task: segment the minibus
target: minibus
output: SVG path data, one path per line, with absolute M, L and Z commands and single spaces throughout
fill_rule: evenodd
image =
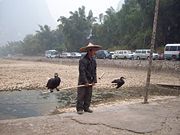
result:
M 164 58 L 167 60 L 180 60 L 180 44 L 166 44 L 164 50 Z

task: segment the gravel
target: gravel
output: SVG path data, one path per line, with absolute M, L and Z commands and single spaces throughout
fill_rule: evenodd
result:
M 70 60 L 69 59 L 53 60 L 43 58 L 35 57 L 30 57 L 22 59 L 18 58 L 14 59 L 0 59 L 0 91 L 13 90 L 30 90 L 35 89 L 40 90 L 44 90 L 48 79 L 52 77 L 56 71 L 61 78 L 62 82 L 59 88 L 60 89 L 68 87 L 77 86 L 78 76 L 78 59 Z M 111 89 L 114 86 L 111 86 L 111 81 L 122 76 L 126 77 L 124 88 L 135 87 L 141 87 L 145 86 L 147 72 L 145 69 L 141 69 L 124 67 L 120 65 L 113 64 L 111 60 L 98 60 L 97 75 L 99 77 L 104 73 L 105 73 L 102 79 L 98 80 L 96 87 L 101 88 Z M 176 85 L 180 84 L 180 72 L 171 72 L 167 71 L 165 72 L 161 70 L 152 71 L 151 80 L 151 84 L 164 83 L 169 84 Z M 120 64 L 123 64 L 122 61 L 119 61 Z M 135 62 L 133 61 L 132 65 Z

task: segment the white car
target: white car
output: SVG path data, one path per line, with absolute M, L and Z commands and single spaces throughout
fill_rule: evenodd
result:
M 140 60 L 141 59 L 149 59 L 150 55 L 150 49 L 137 49 L 134 54 L 134 59 Z M 158 59 L 158 54 L 157 53 L 153 53 L 153 57 L 154 61 L 156 59 Z
M 46 50 L 45 53 L 45 57 L 50 58 L 58 58 L 59 56 L 59 55 L 58 51 L 54 50 Z
M 133 59 L 134 57 L 134 56 L 131 50 L 115 50 L 113 55 L 112 58 L 117 59 Z
M 70 58 L 71 57 L 71 53 L 69 52 L 63 52 L 60 54 L 60 58 Z
M 71 58 L 80 58 L 81 57 L 81 53 L 77 52 L 71 52 Z

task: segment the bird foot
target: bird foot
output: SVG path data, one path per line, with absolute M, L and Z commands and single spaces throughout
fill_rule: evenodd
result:
M 51 94 L 53 91 L 51 88 L 50 90 Z
M 61 91 L 57 88 L 56 89 L 57 91 Z

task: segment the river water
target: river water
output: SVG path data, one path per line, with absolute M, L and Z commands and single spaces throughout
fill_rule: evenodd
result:
M 43 91 L 33 90 L 25 90 L 21 91 L 15 91 L 11 92 L 7 91 L 3 92 L 0 92 L 0 120 L 5 119 L 23 118 L 28 117 L 36 116 L 47 115 L 53 112 L 57 107 L 59 108 L 64 107 L 70 104 L 72 105 L 75 104 L 75 92 L 64 91 L 60 92 L 46 93 L 41 92 Z
M 7 119 L 12 119 L 29 117 L 46 115 L 51 114 L 55 111 L 56 108 L 71 107 L 76 105 L 76 89 L 72 90 L 55 91 L 51 93 L 46 90 L 47 91 L 36 90 L 32 90 L 12 91 L 6 91 L 0 92 L 0 120 Z M 92 100 L 97 103 L 98 102 L 105 100 L 114 96 L 118 96 L 118 94 L 114 91 L 104 91 L 94 90 Z
M 0 92 L 0 120 L 7 119 L 12 119 L 29 117 L 47 115 L 51 114 L 57 109 L 55 108 L 74 107 L 75 109 L 76 101 L 76 89 L 73 89 L 69 90 L 62 90 L 58 91 L 54 90 L 53 94 L 46 91 L 36 90 L 32 90 L 12 91 L 6 91 Z M 133 88 L 134 89 L 130 88 L 130 90 L 126 89 L 112 89 L 106 88 L 108 89 L 94 89 L 93 91 L 92 100 L 92 104 L 104 102 L 107 102 L 118 99 L 118 100 L 122 100 L 126 98 L 139 97 L 142 95 L 142 90 Z

